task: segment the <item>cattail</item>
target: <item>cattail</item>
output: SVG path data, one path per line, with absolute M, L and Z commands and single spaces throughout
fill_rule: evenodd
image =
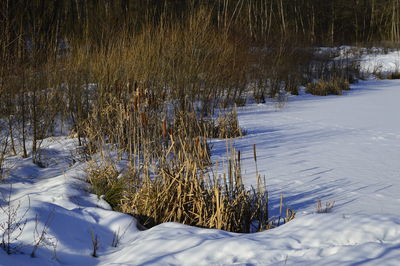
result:
M 258 170 L 257 159 L 256 148 L 256 144 L 253 144 L 253 155 L 255 163 L 256 176 L 257 176 L 259 175 Z
M 148 120 L 146 114 L 143 112 L 140 113 L 141 120 L 141 124 L 142 122 L 143 127 L 147 127 L 148 123 Z
M 137 110 L 140 108 L 141 101 L 140 97 L 141 98 L 140 88 L 139 87 L 136 93 L 136 96 Z
M 133 98 L 133 104 L 135 111 L 138 111 L 138 96 L 136 93 Z
M 166 95 L 167 95 L 166 91 L 163 91 L 161 94 L 161 99 L 164 100 L 166 99 Z
M 166 119 L 163 119 L 162 124 L 162 134 L 163 138 L 166 138 L 167 136 L 167 123 Z
M 132 80 L 129 79 L 127 83 L 127 90 L 128 94 L 131 94 L 133 91 L 133 87 Z
M 253 153 L 254 161 L 257 162 L 256 146 L 256 144 L 253 144 Z

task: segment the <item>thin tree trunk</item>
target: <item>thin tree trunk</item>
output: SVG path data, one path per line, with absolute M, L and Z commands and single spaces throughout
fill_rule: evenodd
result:
M 12 121 L 11 114 L 8 118 L 8 124 L 10 137 L 11 143 L 11 148 L 14 156 L 17 155 L 15 147 L 14 139 L 13 134 L 13 130 Z

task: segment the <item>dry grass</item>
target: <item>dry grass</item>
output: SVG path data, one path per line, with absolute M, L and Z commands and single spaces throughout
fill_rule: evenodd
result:
M 267 192 L 260 187 L 257 191 L 247 190 L 243 185 L 240 175 L 232 162 L 230 170 L 220 178 L 204 171 L 194 161 L 190 160 L 188 154 L 184 152 L 179 154 L 177 160 L 164 165 L 158 168 L 155 175 L 142 177 L 140 186 L 129 191 L 122 201 L 121 209 L 125 212 L 136 216 L 144 226 L 149 227 L 165 222 L 179 222 L 184 224 L 202 227 L 221 229 L 234 232 L 251 232 L 265 229 L 268 223 L 268 205 Z M 257 220 L 257 225 L 253 224 Z
M 316 212 L 319 213 L 327 213 L 331 212 L 334 206 L 335 202 L 335 201 L 330 202 L 326 202 L 325 206 L 324 207 L 321 200 L 318 200 L 316 204 Z
M 174 132 L 184 132 L 183 125 L 176 130 L 172 131 L 165 143 L 169 143 L 156 158 L 146 155 L 146 150 L 142 151 L 139 167 L 131 164 L 129 170 L 119 174 L 111 164 L 103 168 L 93 165 L 88 170 L 89 180 L 99 195 L 103 195 L 106 200 L 113 200 L 116 204 L 112 204 L 114 208 L 133 215 L 147 228 L 165 222 L 176 222 L 195 226 L 220 229 L 235 232 L 243 232 L 248 233 L 272 228 L 281 224 L 281 217 L 277 220 L 268 216 L 268 194 L 265 188 L 265 183 L 258 174 L 257 189 L 248 189 L 243 185 L 240 164 L 240 153 L 228 146 L 227 168 L 222 175 L 210 172 L 209 165 L 204 163 L 204 156 L 209 160 L 209 151 L 207 145 L 201 141 L 200 137 L 182 139 L 182 135 L 175 135 Z M 286 217 L 282 218 L 284 223 L 294 218 L 294 212 L 288 209 Z M 108 197 L 109 194 L 116 197 Z M 117 182 L 124 179 L 122 183 Z
M 226 138 L 230 138 L 241 137 L 245 135 L 245 131 L 240 127 L 237 114 L 236 108 L 233 108 L 231 112 L 224 113 L 218 117 L 216 122 L 217 124 L 214 129 L 213 136 L 213 137 L 225 139 Z
M 317 82 L 313 83 L 308 83 L 306 86 L 306 92 L 315 95 L 319 96 L 336 95 L 341 95 L 343 94 L 343 90 L 350 90 L 349 82 L 345 80 L 335 78 L 331 80 L 318 80 Z

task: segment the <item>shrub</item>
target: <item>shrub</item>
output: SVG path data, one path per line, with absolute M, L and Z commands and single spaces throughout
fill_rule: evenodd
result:
M 9 195 L 4 195 L 1 193 L 2 198 L 0 200 L 5 202 L 5 204 L 0 205 L 1 216 L 5 217 L 4 221 L 0 222 L 0 236 L 1 238 L 0 247 L 8 254 L 19 252 L 23 244 L 17 242 L 20 242 L 19 239 L 23 233 L 28 220 L 27 215 L 30 208 L 30 199 L 28 196 L 28 207 L 23 211 L 21 207 L 21 202 L 16 203 L 16 204 L 11 201 L 12 186 L 10 186 Z
M 390 73 L 387 78 L 390 79 L 400 79 L 400 71 L 397 71 Z
M 388 79 L 392 80 L 393 79 L 400 79 L 400 71 L 396 71 L 398 70 L 395 71 L 390 73 L 376 72 L 373 73 L 376 78 L 381 80 Z
M 299 84 L 301 84 L 300 78 L 293 76 L 295 77 L 288 75 L 284 83 L 284 89 L 285 91 L 290 93 L 293 95 L 299 95 L 299 87 L 298 89 Z
M 315 95 L 319 96 L 336 95 L 342 95 L 342 91 L 345 90 L 350 90 L 349 82 L 345 80 L 334 78 L 336 79 L 328 80 L 330 81 L 323 80 L 319 80 L 316 82 L 312 83 L 308 83 L 306 86 L 306 92 Z
M 308 83 L 306 87 L 306 92 L 311 94 L 319 96 L 336 95 L 341 95 L 342 93 L 342 91 L 337 87 L 332 84 L 332 83 L 321 80 L 315 83 Z

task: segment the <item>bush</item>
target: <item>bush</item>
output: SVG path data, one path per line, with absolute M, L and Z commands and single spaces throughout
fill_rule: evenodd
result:
M 0 210 L 1 216 L 5 218 L 4 220 L 0 222 L 0 248 L 4 250 L 8 254 L 16 253 L 20 250 L 23 245 L 19 240 L 19 239 L 23 233 L 28 220 L 27 215 L 30 208 L 30 199 L 28 196 L 28 207 L 23 211 L 21 207 L 21 202 L 15 203 L 11 201 L 12 186 L 10 186 L 9 194 L 4 196 L 1 192 L 1 197 L 0 201 L 5 201 L 0 206 Z
M 393 71 L 395 72 L 387 73 L 379 72 L 375 72 L 373 73 L 376 78 L 381 80 L 388 79 L 390 80 L 395 79 L 400 79 L 400 71 Z
M 333 79 L 328 81 L 324 80 L 319 80 L 316 82 L 312 83 L 308 83 L 306 86 L 306 92 L 315 95 L 319 96 L 336 95 L 342 95 L 342 91 L 345 90 L 350 90 L 349 82 L 345 80 L 339 79 Z
M 400 71 L 397 71 L 390 73 L 387 78 L 390 79 L 400 79 Z

